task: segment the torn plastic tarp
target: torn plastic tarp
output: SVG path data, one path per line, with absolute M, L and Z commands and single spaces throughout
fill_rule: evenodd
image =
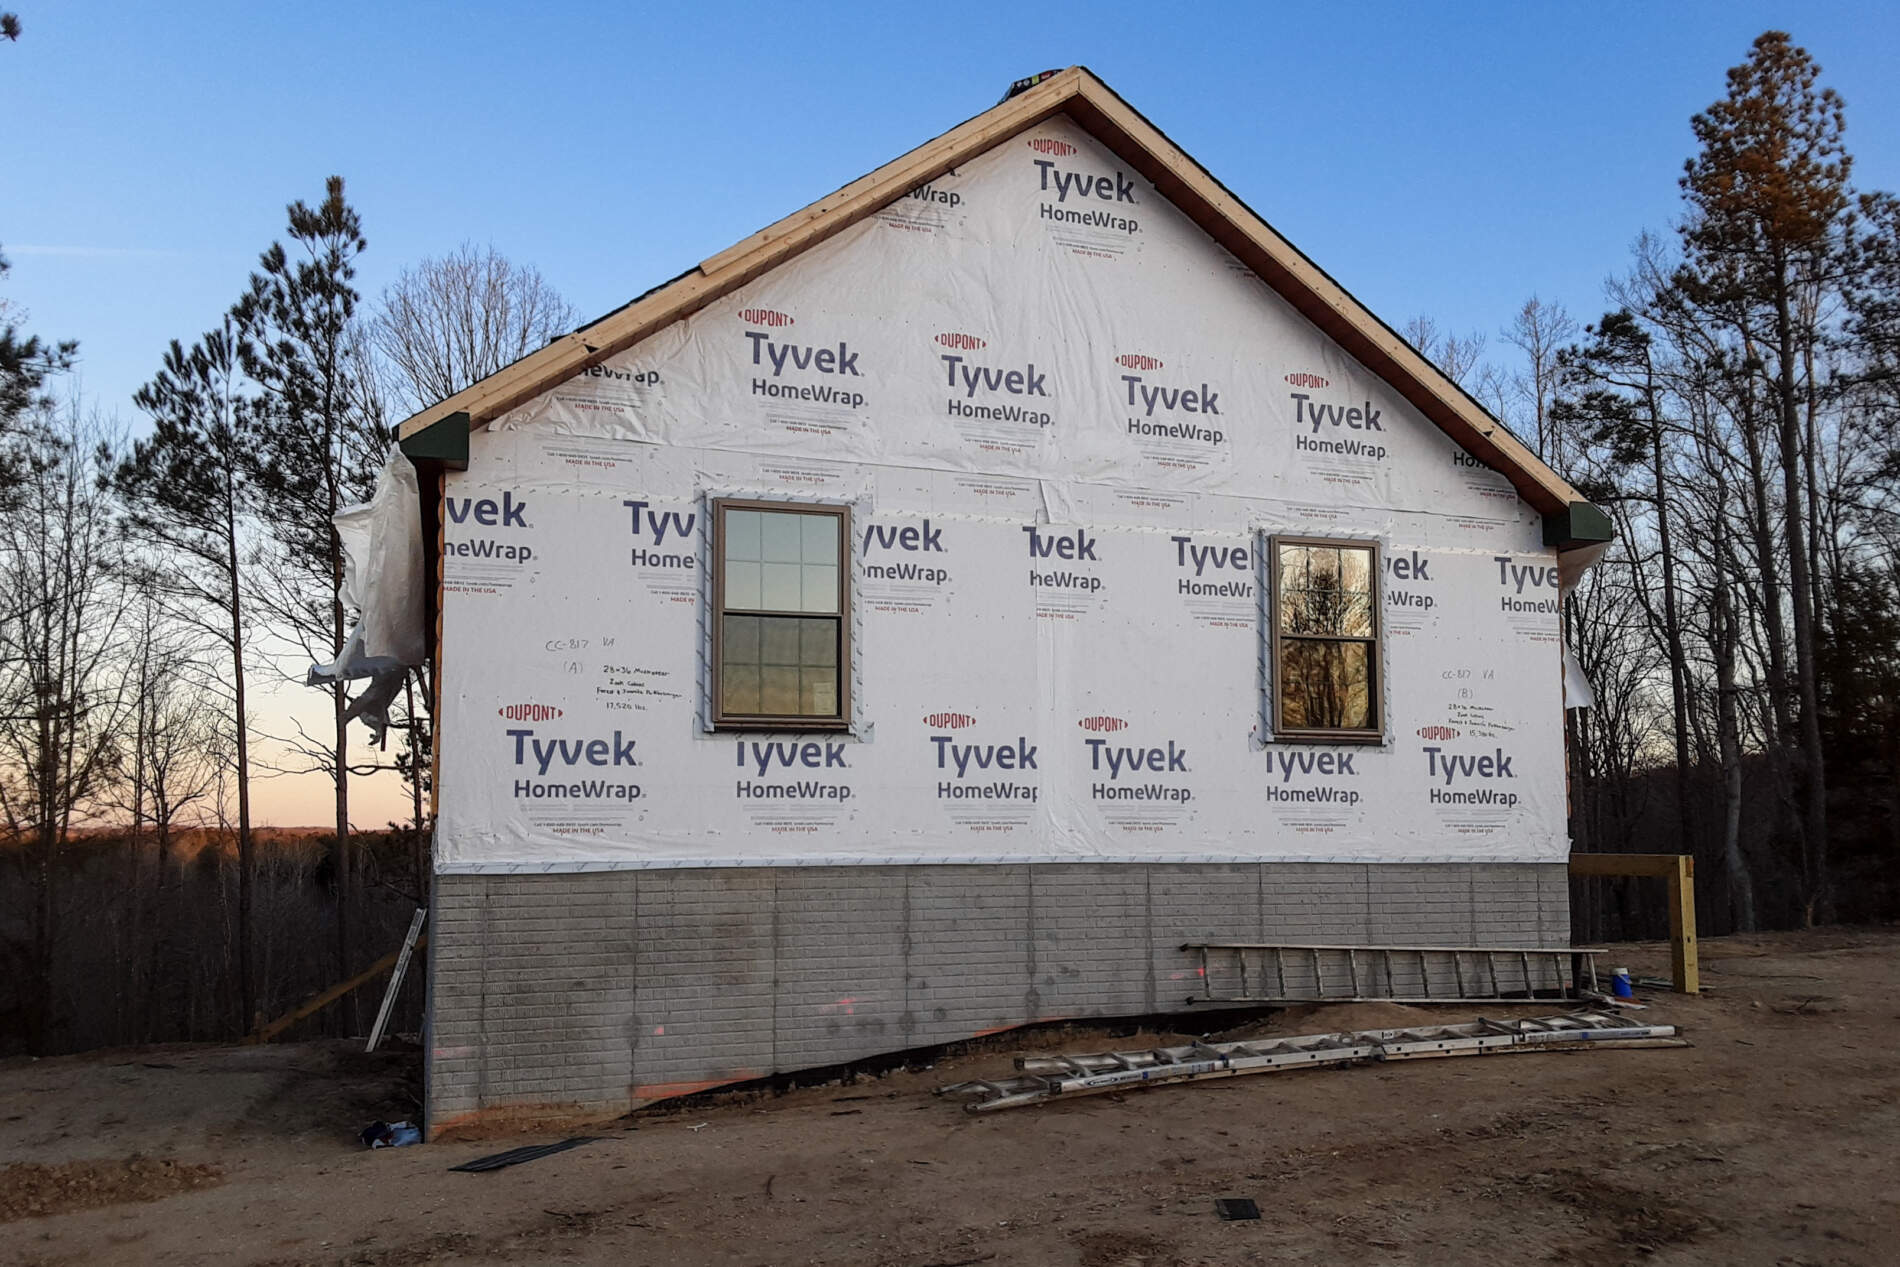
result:
M 409 668 L 423 663 L 428 648 L 425 633 L 425 567 L 420 517 L 420 497 L 415 467 L 393 448 L 377 479 L 371 501 L 342 511 L 333 518 L 346 558 L 342 601 L 359 612 L 359 619 L 334 663 L 311 666 L 306 681 L 311 686 L 330 686 L 341 681 L 369 678 L 369 686 L 352 701 L 345 716 L 366 722 L 379 745 L 389 724 L 388 709 Z

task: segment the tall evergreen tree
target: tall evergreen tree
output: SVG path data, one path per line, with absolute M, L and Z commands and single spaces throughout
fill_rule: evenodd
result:
M 1829 905 L 1827 809 L 1818 664 L 1815 561 L 1807 506 L 1814 493 L 1812 435 L 1803 402 L 1814 399 L 1813 356 L 1820 337 L 1817 297 L 1839 285 L 1849 207 L 1851 160 L 1843 145 L 1843 104 L 1831 89 L 1817 89 L 1818 66 L 1785 32 L 1767 31 L 1755 41 L 1748 60 L 1728 72 L 1728 95 L 1691 120 L 1701 151 L 1686 163 L 1682 186 L 1691 213 L 1681 232 L 1699 286 L 1718 300 L 1761 315 L 1763 371 L 1771 384 L 1782 479 L 1782 526 L 1786 547 L 1804 778 L 1803 855 L 1804 900 L 1810 921 L 1826 917 Z
M 78 345 L 70 341 L 51 343 L 24 332 L 17 321 L 17 311 L 5 301 L 0 299 L 0 511 L 19 496 L 26 473 L 23 454 L 15 451 L 9 441 L 19 430 L 24 417 L 41 400 L 47 378 L 70 367 Z M 10 263 L 0 254 L 0 280 L 10 271 Z
M 358 293 L 353 285 L 357 258 L 367 246 L 358 214 L 346 203 L 343 178 L 332 176 L 318 206 L 295 202 L 288 207 L 289 248 L 276 242 L 265 252 L 236 313 L 247 333 L 245 369 L 260 391 L 256 451 L 260 520 L 279 553 L 272 601 L 278 615 L 313 660 L 332 660 L 345 644 L 348 617 L 342 598 L 346 557 L 331 520 L 342 507 L 368 498 L 387 437 L 381 418 L 366 407 L 364 345 L 354 326 Z M 356 879 L 349 824 L 348 700 L 341 685 L 333 687 L 333 729 L 325 757 L 335 790 L 336 953 L 340 975 L 354 969 L 349 913 Z
M 124 504 L 128 530 L 169 564 L 151 569 L 150 580 L 219 645 L 229 664 L 228 718 L 236 797 L 238 866 L 237 963 L 240 1029 L 248 1029 L 256 1019 L 258 996 L 254 918 L 255 857 L 250 806 L 250 722 L 247 699 L 246 655 L 250 633 L 242 547 L 254 497 L 256 432 L 240 394 L 241 339 L 231 318 L 187 349 L 174 340 L 157 375 L 135 393 L 135 403 L 153 419 L 151 434 L 135 443 L 112 467 L 112 485 Z

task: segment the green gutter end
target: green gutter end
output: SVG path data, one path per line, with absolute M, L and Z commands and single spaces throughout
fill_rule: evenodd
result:
M 1608 514 L 1592 503 L 1577 500 L 1563 510 L 1543 515 L 1543 543 L 1562 551 L 1608 542 L 1614 538 L 1615 532 Z
M 471 421 L 468 412 L 456 412 L 444 416 L 425 428 L 400 441 L 399 446 L 403 454 L 418 464 L 426 461 L 437 462 L 450 469 L 466 470 L 469 459 L 469 438 Z

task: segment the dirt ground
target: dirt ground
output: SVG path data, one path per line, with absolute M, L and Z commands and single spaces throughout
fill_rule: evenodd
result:
M 414 1053 L 363 1054 L 341 1044 L 137 1049 L 0 1066 L 0 1262 L 27 1264 L 599 1264 L 1175 1267 L 1204 1264 L 1456 1264 L 1515 1260 L 1552 1263 L 1885 1264 L 1900 1257 L 1900 929 L 1860 929 L 1705 940 L 1701 998 L 1647 993 L 1641 1018 L 1684 1025 L 1693 1048 L 1513 1055 L 1277 1074 L 1099 1097 L 975 1117 L 929 1091 L 943 1082 L 1008 1072 L 1015 1051 L 1143 1046 L 1143 1037 L 1038 1033 L 920 1071 L 648 1113 L 604 1126 L 601 1141 L 492 1174 L 448 1173 L 448 1166 L 543 1137 L 365 1152 L 352 1136 L 368 1120 L 413 1112 Z M 1372 1005 L 1277 1016 L 1273 1027 L 1288 1034 L 1506 1013 Z M 1220 1222 L 1212 1202 L 1223 1195 L 1255 1198 L 1261 1221 Z M 1644 945 L 1613 956 L 1641 973 L 1666 974 L 1664 948 Z

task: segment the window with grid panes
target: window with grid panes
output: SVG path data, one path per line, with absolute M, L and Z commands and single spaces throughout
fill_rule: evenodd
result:
M 1375 741 L 1381 737 L 1379 558 L 1376 542 L 1277 537 L 1271 539 L 1272 581 L 1272 683 L 1275 738 Z
M 843 506 L 723 499 L 714 501 L 713 724 L 730 727 L 841 729 L 849 723 L 849 509 Z

